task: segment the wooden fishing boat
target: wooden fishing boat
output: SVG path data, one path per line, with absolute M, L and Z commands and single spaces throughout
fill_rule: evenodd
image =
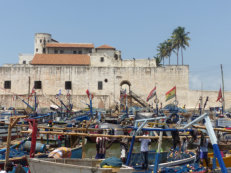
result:
M 168 167 L 172 167 L 182 165 L 193 163 L 194 163 L 196 159 L 196 155 L 194 155 L 190 157 L 173 161 L 167 161 L 167 156 L 168 152 L 161 152 L 159 156 L 159 163 L 158 167 L 161 168 Z M 141 154 L 139 153 L 132 153 L 132 155 L 131 160 L 129 165 L 131 166 L 131 165 L 137 169 L 141 169 L 141 165 L 136 165 L 140 163 L 136 163 L 138 162 L 143 162 L 142 159 Z M 149 151 L 148 159 L 149 161 L 149 169 L 152 169 L 152 171 L 154 167 L 155 157 L 156 152 L 152 151 Z
M 226 154 L 223 158 L 224 163 L 227 168 L 229 167 L 230 169 L 231 165 L 231 154 Z M 208 153 L 209 163 L 209 167 L 213 168 L 212 167 L 213 160 L 214 154 L 215 153 Z M 217 158 L 216 161 L 216 166 L 219 167 L 219 164 Z M 205 162 L 204 165 L 205 167 Z M 229 152 L 231 152 L 230 150 Z
M 28 162 L 27 158 L 29 154 L 29 152 L 27 153 L 25 152 L 22 156 L 22 153 L 17 153 L 21 155 L 17 155 L 12 158 L 9 158 L 9 161 L 14 163 L 15 164 L 20 164 L 24 166 L 28 166 Z M 77 159 L 78 158 L 82 158 L 82 145 L 77 146 L 76 148 L 72 148 L 71 151 L 71 158 Z M 47 158 L 48 156 L 48 154 L 46 153 L 37 153 L 36 155 L 35 153 L 35 158 Z M 4 168 L 5 160 L 0 160 L 0 168 L 2 169 Z M 15 144 L 14 148 L 17 147 Z
M 231 142 L 225 142 L 219 141 L 218 144 L 220 150 L 222 151 L 231 150 Z M 212 144 L 210 142 L 208 146 L 211 148 L 212 148 Z
M 136 112 L 135 119 L 135 120 L 144 119 L 153 118 L 154 117 L 154 113 L 152 112 Z
M 74 173 L 78 172 L 85 173 L 90 173 L 94 172 L 95 173 L 103 173 L 107 172 L 108 173 L 110 172 L 127 173 L 133 172 L 135 170 L 131 167 L 125 166 L 124 165 L 120 168 L 100 168 L 100 162 L 103 160 L 91 159 L 50 159 L 52 158 L 45 159 L 29 158 L 28 160 L 29 164 L 29 168 L 31 172 L 32 173 L 64 173 L 62 172 Z
M 98 127 L 100 129 L 108 129 L 108 134 L 115 135 L 124 135 L 124 131 L 122 130 L 122 126 L 118 124 L 106 123 L 100 123 Z M 88 139 L 92 142 L 96 142 L 96 137 L 88 137 Z M 98 134 L 98 131 L 92 131 L 94 132 L 89 132 L 92 134 Z M 114 139 L 113 138 L 111 139 L 116 140 L 118 139 Z
M 195 155 L 193 156 L 192 156 L 188 158 L 178 160 L 174 161 L 172 161 L 164 163 L 161 163 L 157 166 L 160 168 L 167 167 L 171 167 L 176 166 L 183 165 L 195 162 L 196 158 L 196 155 Z
M 0 124 L 0 143 L 3 142 L 5 142 L 7 140 L 8 130 L 8 125 Z M 19 133 L 20 132 L 19 129 L 18 130 L 15 126 L 14 128 L 12 128 L 11 136 L 11 140 L 13 140 L 19 137 L 20 136 Z

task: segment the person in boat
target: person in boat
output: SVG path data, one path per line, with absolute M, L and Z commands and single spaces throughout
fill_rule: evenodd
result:
M 188 137 L 187 136 L 184 138 L 183 138 L 182 142 L 183 140 L 181 148 L 181 152 L 187 152 L 188 146 Z
M 141 154 L 143 158 L 143 162 L 144 161 L 142 165 L 142 169 L 145 169 L 145 171 L 148 167 L 148 152 L 149 148 L 148 147 L 151 143 L 151 139 L 145 138 L 140 138 L 139 140 L 141 143 L 141 149 L 140 147 Z M 144 132 L 144 135 L 142 136 L 148 136 L 148 132 Z
M 203 133 L 201 131 L 201 140 L 199 149 L 200 157 L 200 162 L 203 166 L 203 160 L 205 160 L 206 165 L 208 168 L 208 139 L 206 138 L 205 137 Z
M 177 130 L 173 130 L 175 131 L 171 131 L 171 133 L 173 141 L 173 148 L 174 150 L 179 149 L 181 148 L 181 144 L 179 135 L 179 131 Z
M 197 140 L 198 132 L 199 134 L 198 130 L 193 130 L 189 132 L 191 136 L 191 141 L 190 139 L 189 143 L 192 143 Z
M 179 135 L 179 131 L 178 130 L 175 130 L 171 131 L 171 132 L 173 143 L 173 149 L 176 150 L 178 145 L 179 148 L 178 148 L 180 151 L 181 145 L 181 143 Z M 171 118 L 167 120 L 166 123 L 169 124 L 174 124 L 176 123 L 178 118 L 176 118 L 178 117 L 174 114 L 169 117 Z
M 113 141 L 111 141 L 110 145 L 107 146 L 107 144 L 110 140 L 109 138 L 105 137 L 97 137 L 96 140 L 96 149 L 97 153 L 95 157 L 95 159 L 104 159 L 106 154 L 106 150 L 111 146 Z M 99 134 L 103 134 L 103 131 L 99 131 Z
M 119 113 L 119 106 L 117 102 L 115 108 L 115 114 L 116 112 Z
M 122 139 L 121 137 L 120 144 L 121 152 L 121 156 L 120 157 L 123 163 L 125 164 L 126 162 L 127 155 L 128 149 L 128 145 L 129 141 L 128 138 L 123 137 Z M 128 132 L 125 132 L 124 136 L 125 135 L 129 135 Z
M 48 154 L 48 158 L 56 158 L 54 159 L 63 158 L 70 158 L 71 156 L 71 149 L 66 147 L 60 147 L 54 150 Z
M 51 127 L 52 129 L 53 125 L 53 124 L 51 120 L 48 122 L 48 127 Z M 48 130 L 51 131 L 53 131 L 53 129 Z

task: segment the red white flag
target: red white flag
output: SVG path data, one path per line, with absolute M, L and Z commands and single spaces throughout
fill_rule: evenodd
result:
M 147 102 L 148 101 L 153 98 L 156 94 L 156 85 L 150 92 L 147 98 Z
M 222 102 L 222 94 L 221 87 L 218 94 L 217 101 L 215 102 L 219 101 Z
M 87 88 L 86 93 L 87 94 L 89 99 L 90 99 L 90 96 L 92 100 L 93 98 L 94 97 L 92 93 L 90 93 L 90 92 Z

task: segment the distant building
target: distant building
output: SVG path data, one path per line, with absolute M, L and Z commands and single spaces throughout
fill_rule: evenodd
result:
M 132 100 L 145 104 L 153 105 L 153 98 L 149 103 L 145 103 L 146 98 L 155 85 L 157 86 L 157 92 L 159 103 L 163 103 L 163 106 L 174 101 L 173 99 L 165 103 L 165 93 L 175 85 L 177 88 L 177 99 L 180 106 L 187 105 L 187 108 L 195 108 L 201 95 L 201 91 L 193 91 L 189 89 L 189 66 L 176 66 L 176 65 L 157 67 L 154 58 L 138 59 L 130 59 L 126 60 L 122 59 L 120 51 L 113 47 L 106 44 L 96 47 L 91 43 L 61 43 L 52 38 L 51 34 L 45 33 L 36 33 L 34 41 L 34 54 L 19 54 L 19 64 L 7 64 L 0 68 L 0 105 L 18 107 L 26 106 L 21 102 L 15 99 L 15 94 L 20 95 L 26 98 L 34 86 L 39 99 L 41 107 L 47 107 L 51 104 L 50 99 L 57 101 L 54 96 L 60 91 L 64 100 L 68 100 L 67 96 L 71 95 L 71 99 L 75 108 L 82 108 L 87 106 L 83 102 L 89 102 L 86 93 L 87 88 L 94 94 L 93 106 L 109 108 L 114 106 L 121 101 L 120 93 L 122 88 L 126 90 L 127 94 L 132 94 L 128 101 L 130 105 Z M 217 92 L 213 91 L 204 91 L 204 97 L 210 96 L 209 106 L 220 105 L 216 102 Z M 231 101 L 227 100 L 229 105 Z

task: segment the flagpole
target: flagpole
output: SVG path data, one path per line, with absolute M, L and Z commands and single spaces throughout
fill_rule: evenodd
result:
M 176 106 L 178 106 L 177 101 L 177 99 L 176 88 L 176 84 L 175 87 L 175 100 Z
M 29 103 L 30 100 L 30 75 L 28 78 L 28 105 L 30 102 Z
M 126 106 L 126 113 L 128 116 L 128 112 L 127 101 L 127 95 L 125 95 L 126 99 L 126 104 L 125 102 Z
M 37 103 L 36 98 L 36 92 L 34 93 L 35 95 L 35 113 L 37 108 L 37 104 L 36 101 Z
M 156 107 L 157 117 L 158 115 L 158 110 L 159 112 L 158 107 L 158 100 L 157 95 L 156 93 L 156 97 L 154 101 L 155 102 L 156 102 Z M 156 100 L 157 101 L 155 101 L 155 100 Z
M 225 109 L 225 103 L 224 90 L 224 83 L 223 72 L 222 63 L 220 67 L 221 67 L 222 83 L 222 92 L 223 96 L 222 101 L 222 115 Z
M 90 112 L 91 116 L 93 116 L 92 103 L 92 99 L 91 92 L 89 96 L 90 96 Z

